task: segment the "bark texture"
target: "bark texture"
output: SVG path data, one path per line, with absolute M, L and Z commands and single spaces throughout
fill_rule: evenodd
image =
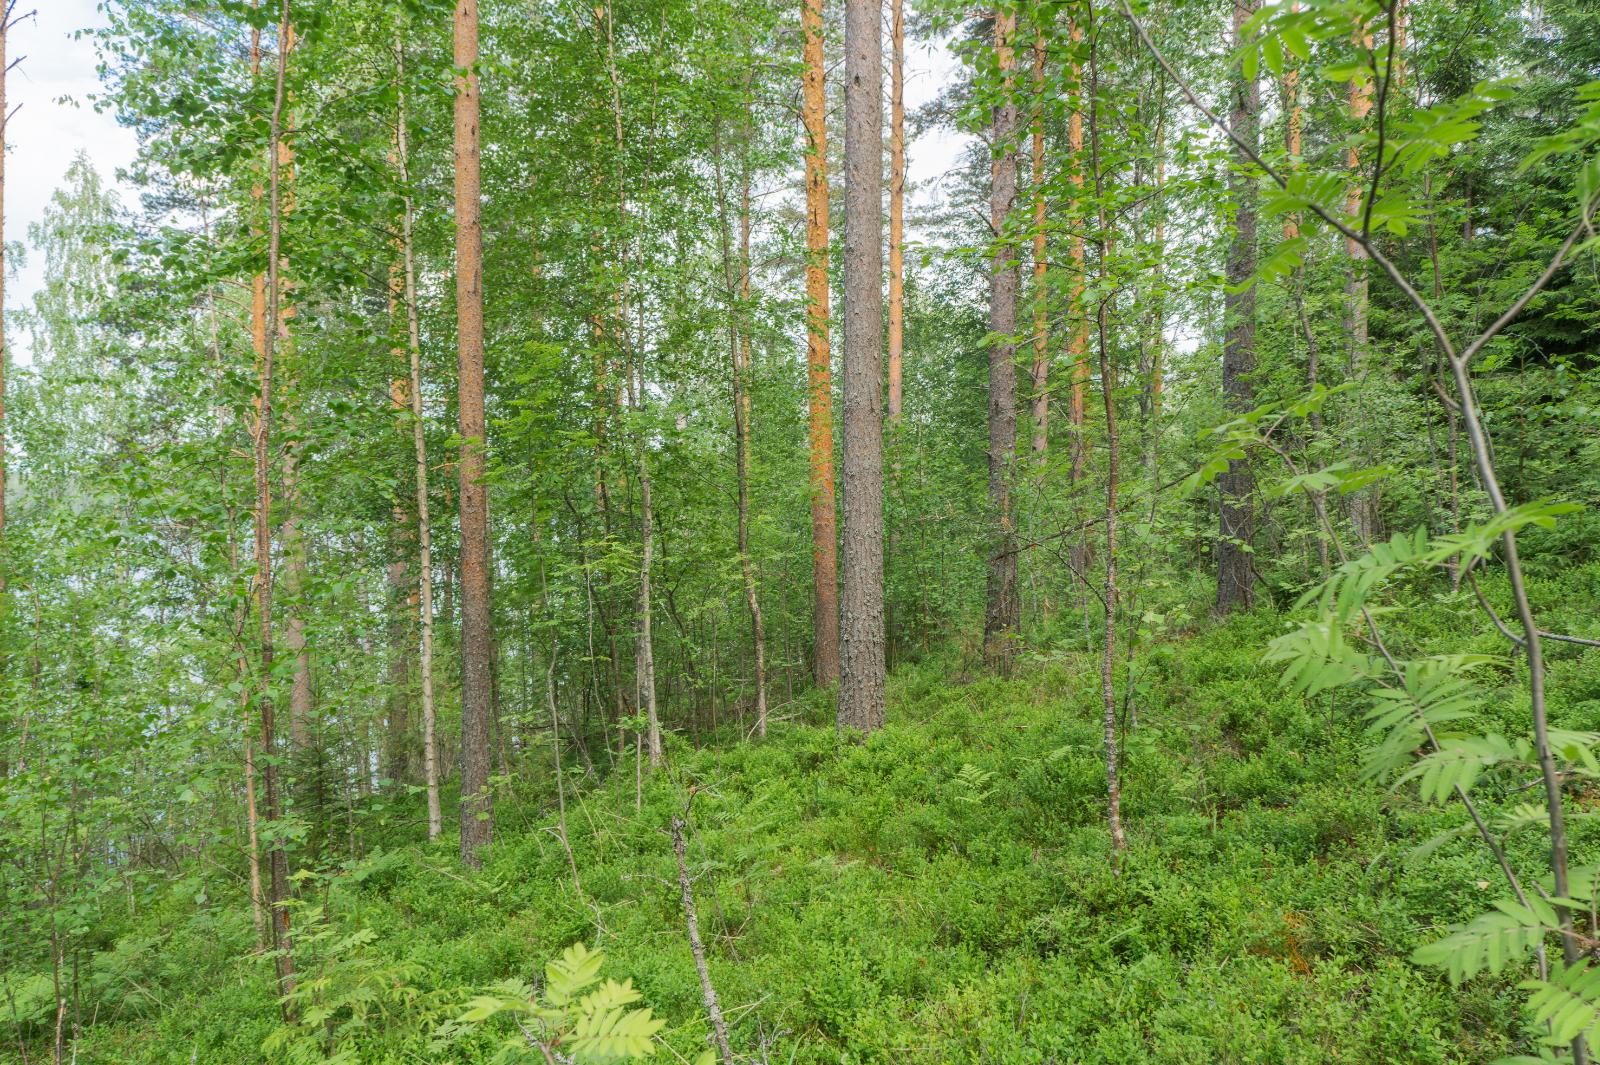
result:
M 398 97 L 397 132 L 397 156 L 402 187 L 401 247 L 403 271 L 402 301 L 405 308 L 410 409 L 415 470 L 415 502 L 417 522 L 417 606 L 420 634 L 419 666 L 422 719 L 423 770 L 428 814 L 428 839 L 436 839 L 442 832 L 442 817 L 433 662 L 434 647 L 432 534 L 428 490 L 429 480 L 422 395 L 420 328 L 415 257 L 413 202 L 410 193 L 408 114 L 404 89 L 404 50 L 397 36 L 397 73 L 401 88 Z
M 1013 91 L 1016 15 L 1003 12 L 995 18 L 994 47 L 1003 83 L 1003 99 L 992 110 L 991 148 L 994 153 L 991 175 L 990 222 L 996 243 L 991 262 L 989 331 L 991 335 L 988 374 L 988 446 L 989 548 L 983 654 L 989 668 L 1008 673 L 1015 654 L 1020 620 L 1020 603 L 1017 586 L 1018 566 L 1011 486 L 1017 431 L 1016 346 L 1015 338 L 1020 277 L 1015 248 L 1002 235 L 1017 198 L 1017 109 Z
M 1085 249 L 1082 223 L 1073 224 L 1070 241 L 1071 275 L 1068 298 L 1067 316 L 1071 330 L 1068 343 L 1068 359 L 1072 373 L 1067 417 L 1072 430 L 1070 476 L 1074 484 L 1083 476 L 1089 453 L 1086 422 L 1086 398 L 1090 375 L 1088 356 L 1089 321 L 1084 305 Z M 1084 182 L 1083 167 L 1083 90 L 1081 65 L 1075 60 L 1072 65 L 1073 93 L 1077 98 L 1068 117 L 1068 150 L 1069 176 L 1075 200 L 1081 200 Z M 1074 20 L 1068 32 L 1075 51 L 1082 38 L 1082 30 Z M 1087 562 L 1088 552 L 1080 549 L 1077 553 L 1081 569 Z
M 836 506 L 834 476 L 831 356 L 830 352 L 829 221 L 823 0 L 802 0 L 803 51 L 803 120 L 807 142 L 805 165 L 807 258 L 806 262 L 807 350 L 810 460 L 810 501 L 813 556 L 813 676 L 820 687 L 838 683 L 840 676 Z
M 762 738 L 767 734 L 768 718 L 765 626 L 750 547 L 750 485 L 753 424 L 751 399 L 752 343 L 748 313 L 751 297 L 751 243 L 752 225 L 750 176 L 747 155 L 741 166 L 739 322 L 739 342 L 732 374 L 735 424 L 737 499 L 737 535 L 742 577 L 752 632 L 754 679 L 756 690 L 756 734 Z
M 870 733 L 884 724 L 885 660 L 883 582 L 883 401 L 882 58 L 879 4 L 870 0 L 846 0 L 846 218 L 844 278 L 844 466 L 842 637 L 838 727 Z
M 1254 405 L 1253 373 L 1255 366 L 1255 287 L 1236 290 L 1255 273 L 1257 261 L 1257 188 L 1245 155 L 1235 146 L 1229 181 L 1231 198 L 1235 208 L 1235 224 L 1228 251 L 1226 273 L 1229 289 L 1225 296 L 1225 338 L 1222 372 L 1222 388 L 1225 405 L 1232 411 L 1245 411 Z M 1236 459 L 1219 478 L 1219 535 L 1216 547 L 1217 580 L 1216 609 L 1219 614 L 1249 608 L 1253 602 L 1253 564 L 1249 548 L 1254 537 L 1254 479 L 1248 459 Z M 1254 150 L 1259 140 L 1259 89 L 1256 79 L 1238 75 L 1233 84 L 1229 124 L 1234 135 Z M 1236 46 L 1243 42 L 1244 26 L 1256 8 L 1256 0 L 1243 0 L 1234 7 L 1233 30 Z
M 1047 268 L 1044 107 L 1046 99 L 1046 51 L 1042 28 L 1032 47 L 1033 113 L 1031 124 L 1031 167 L 1030 176 L 1033 212 L 1032 272 L 1033 282 L 1033 342 L 1034 354 L 1030 376 L 1030 415 L 1032 426 L 1032 449 L 1036 457 L 1042 459 L 1048 450 L 1048 426 L 1050 409 Z
M 459 466 L 461 655 L 462 659 L 460 853 L 465 865 L 480 865 L 479 850 L 493 838 L 492 804 L 488 789 L 493 707 L 493 640 L 490 594 L 490 555 L 487 487 L 485 483 L 485 405 L 478 78 L 478 0 L 457 0 L 454 17 L 454 64 L 457 70 L 454 106 L 454 159 L 459 432 L 462 439 Z
M 903 355 L 904 215 L 904 193 L 906 174 L 906 152 L 904 98 L 904 50 L 905 38 L 903 0 L 890 0 L 891 80 L 890 106 L 891 116 L 890 143 L 888 278 L 887 389 L 887 416 L 891 423 L 900 417 L 903 405 L 902 360 Z
M 1366 266 L 1367 252 L 1357 240 L 1346 238 L 1349 271 L 1346 284 L 1345 315 L 1346 347 L 1350 379 L 1364 383 L 1368 373 L 1369 339 L 1369 285 Z M 1369 486 L 1351 493 L 1348 499 L 1350 518 L 1361 543 L 1370 543 L 1376 534 L 1376 491 Z M 1346 164 L 1351 174 L 1346 193 L 1346 214 L 1352 228 L 1362 230 L 1363 191 L 1359 148 L 1352 142 L 1346 152 Z M 1358 462 L 1364 463 L 1371 458 L 1369 416 L 1363 398 L 1364 389 L 1357 389 L 1352 410 L 1354 451 Z M 1353 79 L 1349 84 L 1347 107 L 1352 126 L 1358 129 L 1365 124 L 1373 104 L 1371 82 Z M 1358 48 L 1370 50 L 1373 44 L 1371 33 L 1364 28 L 1357 33 L 1355 43 Z
M 4 235 L 5 146 L 3 116 L 9 115 L 6 98 L 6 83 L 8 71 L 7 40 L 10 23 L 8 18 L 0 17 L 0 308 L 4 303 L 6 262 Z M 7 466 L 5 424 L 6 373 L 9 350 L 6 343 L 3 314 L 0 314 L 0 544 L 4 543 L 4 530 L 6 518 L 6 482 Z M 4 555 L 0 553 L 0 591 L 5 588 L 7 576 L 4 563 Z
M 259 387 L 253 445 L 255 489 L 254 525 L 260 690 L 261 740 L 264 757 L 261 776 L 266 819 L 271 824 L 280 821 L 282 813 L 277 764 L 276 720 L 272 684 L 275 651 L 272 618 L 272 461 L 273 389 L 281 287 L 280 259 L 282 236 L 279 142 L 281 138 L 288 53 L 289 0 L 282 0 L 279 15 L 280 32 L 276 69 L 274 101 L 269 130 L 268 157 L 268 248 L 264 306 L 254 338 L 257 343 Z M 292 994 L 295 982 L 287 904 L 289 896 L 287 855 L 281 837 L 274 840 L 268 854 L 268 904 L 275 969 L 280 995 Z

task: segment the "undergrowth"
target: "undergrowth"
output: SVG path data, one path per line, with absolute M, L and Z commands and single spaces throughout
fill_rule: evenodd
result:
M 1143 649 L 1133 662 L 1123 808 L 1132 840 L 1119 876 L 1108 864 L 1097 666 L 1079 650 L 1039 654 L 1012 680 L 951 681 L 958 664 L 936 658 L 904 666 L 891 678 L 889 727 L 863 743 L 838 743 L 825 695 L 794 702 L 768 742 L 669 746 L 670 770 L 646 778 L 637 810 L 631 761 L 601 782 L 568 765 L 570 862 L 557 831 L 549 765 L 509 784 L 499 836 L 480 875 L 459 872 L 453 842 L 414 843 L 415 817 L 397 818 L 382 843 L 329 875 L 303 879 L 294 920 L 300 940 L 300 1023 L 284 1029 L 234 873 L 207 864 L 104 931 L 103 950 L 78 973 L 85 1006 L 79 1063 L 347 1061 L 377 1064 L 489 1062 L 503 1031 L 454 1023 L 474 995 L 504 979 L 533 979 L 572 942 L 605 950 L 605 975 L 630 978 L 659 1019 L 667 1060 L 693 1060 L 707 1048 L 701 992 L 686 939 L 667 821 L 687 808 L 700 923 L 736 1047 L 755 1061 L 821 1063 L 1483 1062 L 1526 1046 L 1513 980 L 1477 979 L 1459 990 L 1408 960 L 1413 949 L 1479 909 L 1496 873 L 1485 851 L 1464 839 L 1408 864 L 1415 844 L 1461 821 L 1459 806 L 1425 806 L 1404 792 L 1357 782 L 1363 734 L 1357 708 L 1288 696 L 1260 653 L 1285 622 L 1265 611 Z M 1403 641 L 1447 640 L 1460 650 L 1504 651 L 1468 596 L 1437 597 L 1390 621 Z M 1600 728 L 1600 652 L 1562 647 L 1551 664 L 1554 715 L 1566 728 Z M 1593 569 L 1550 575 L 1536 588 L 1553 626 L 1579 617 L 1600 583 Z M 38 974 L 9 974 L 9 1009 L 25 1020 L 51 997 Z M 1510 664 L 1498 712 L 1511 724 L 1527 714 Z M 1596 852 L 1593 832 L 1575 840 L 1580 854 Z M 1519 861 L 1538 867 L 1532 835 Z

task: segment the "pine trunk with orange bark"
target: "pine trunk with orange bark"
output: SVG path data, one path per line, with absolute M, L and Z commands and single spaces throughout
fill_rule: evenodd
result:
M 829 227 L 825 72 L 823 42 L 823 0 L 802 0 L 803 59 L 803 121 L 806 139 L 805 176 L 807 260 L 805 265 L 810 464 L 810 501 L 813 559 L 813 673 L 819 687 L 837 684 L 840 672 L 836 510 L 833 459 L 832 379 L 830 342 Z
M 474 868 L 482 864 L 479 852 L 493 837 L 493 813 L 489 785 L 493 707 L 493 638 L 490 593 L 490 550 L 486 466 L 483 290 L 480 175 L 477 0 L 458 0 L 454 12 L 453 42 L 456 77 L 454 105 L 454 169 L 459 431 L 462 442 L 459 463 L 461 657 L 462 661 L 460 786 L 460 858 Z

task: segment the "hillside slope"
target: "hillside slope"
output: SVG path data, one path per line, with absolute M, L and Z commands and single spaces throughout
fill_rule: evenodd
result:
M 661 1038 L 687 1060 L 705 1049 L 706 1029 L 666 827 L 673 813 L 689 810 L 695 889 L 714 978 L 741 1054 L 775 1063 L 912 1062 L 1482 1062 L 1513 1050 L 1520 1023 L 1508 980 L 1454 988 L 1407 958 L 1440 924 L 1478 912 L 1493 874 L 1489 857 L 1468 840 L 1450 844 L 1413 869 L 1403 860 L 1414 845 L 1463 816 L 1359 779 L 1359 709 L 1286 697 L 1259 650 L 1282 623 L 1262 613 L 1141 653 L 1131 677 L 1139 723 L 1129 732 L 1124 801 L 1132 845 L 1117 876 L 1107 861 L 1096 668 L 1070 653 L 1030 664 L 1016 680 L 952 678 L 946 663 L 926 662 L 895 674 L 889 728 L 860 745 L 837 744 L 822 697 L 785 709 L 796 716 L 765 743 L 669 749 L 671 770 L 645 779 L 637 811 L 632 764 L 569 797 L 566 820 L 581 892 L 558 834 L 548 766 L 504 803 L 500 836 L 481 875 L 462 874 L 449 839 L 432 846 L 398 841 L 416 829 L 410 816 L 397 821 L 390 846 L 303 885 L 298 925 L 303 1024 L 282 1030 L 270 994 L 270 963 L 250 954 L 251 922 L 228 875 L 200 867 L 156 909 L 135 913 L 80 978 L 96 1006 L 79 1063 L 488 1062 L 495 1026 L 446 1038 L 441 1030 L 473 993 L 509 976 L 532 977 L 569 942 L 588 941 L 607 952 L 607 975 L 632 978 L 666 1025 Z M 1600 654 L 1562 653 L 1552 670 L 1561 715 L 1576 725 L 1600 715 Z M 1466 601 L 1412 613 L 1408 631 L 1462 634 L 1494 649 Z

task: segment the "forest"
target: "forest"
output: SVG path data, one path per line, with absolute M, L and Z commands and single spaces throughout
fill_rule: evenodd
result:
M 111 175 L 82 155 L 62 178 L 10 150 L 12 181 L 54 189 L 44 220 L 7 235 L 0 285 L 42 263 L 43 286 L 0 314 L 0 1054 L 12 1065 L 592 1065 L 648 1059 L 697 1065 L 1590 1062 L 1600 1029 L 1600 3 L 1583 0 L 627 0 L 104 0 L 93 28 L 101 111 L 137 135 L 137 160 Z M 11 0 L 0 17 L 0 101 L 30 60 L 7 50 L 33 13 Z

